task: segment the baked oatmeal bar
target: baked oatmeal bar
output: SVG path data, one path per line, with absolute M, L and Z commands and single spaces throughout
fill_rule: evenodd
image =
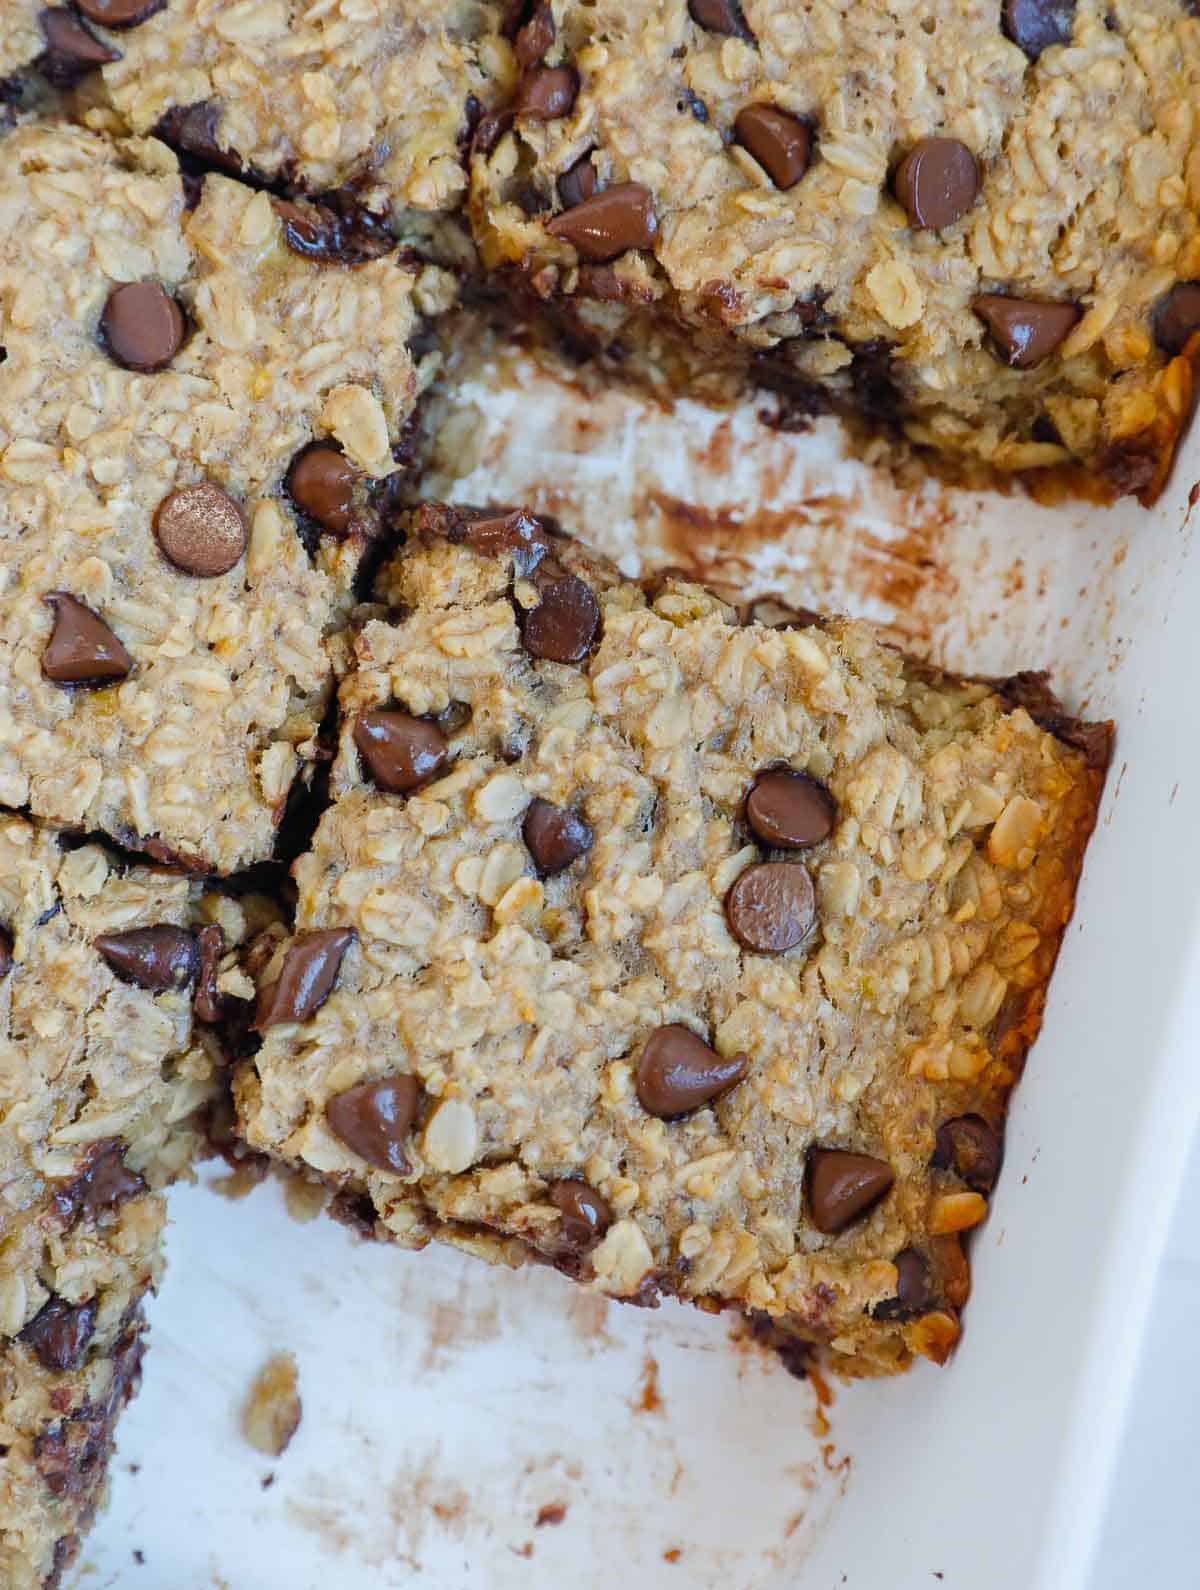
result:
M 158 140 L 112 142 L 69 127 L 26 124 L 4 139 L 0 183 L 0 701 L 0 803 L 223 874 L 269 855 L 292 780 L 310 755 L 332 680 L 327 636 L 346 613 L 361 552 L 378 524 L 420 382 L 407 346 L 422 313 L 444 303 L 450 278 L 387 253 L 388 240 L 358 235 L 331 212 L 284 203 L 229 178 L 209 175 L 190 213 L 175 156 Z
M 57 1583 L 102 1497 L 116 1418 L 136 1383 L 141 1353 L 142 1299 L 159 1279 L 164 1206 L 159 1188 L 185 1168 L 201 1139 L 196 1117 L 213 1092 L 221 1056 L 211 1032 L 227 988 L 240 992 L 239 974 L 229 969 L 244 913 L 236 902 L 202 897 L 199 883 L 163 870 L 123 865 L 97 844 L 69 848 L 56 836 L 14 816 L 0 817 L 0 1582 L 12 1590 Z
M 644 591 L 521 512 L 481 517 L 434 505 L 416 512 L 406 545 L 380 579 L 385 612 L 360 627 L 356 669 L 343 683 L 333 803 L 297 866 L 296 932 L 259 961 L 258 1048 L 234 1080 L 247 1142 L 326 1180 L 379 1233 L 414 1248 L 437 1236 L 498 1258 L 538 1255 L 610 1296 L 647 1303 L 661 1293 L 761 1315 L 803 1340 L 828 1344 L 841 1369 L 872 1375 L 951 1352 L 970 1282 L 961 1237 L 984 1219 L 1000 1162 L 1006 1100 L 1035 1034 L 1101 791 L 1109 728 L 1068 723 L 1032 675 L 1007 688 L 955 679 L 903 658 L 861 624 L 838 620 L 782 629 L 747 621 L 697 586 L 670 581 Z
M 483 262 L 526 294 L 572 310 L 574 330 L 627 345 L 640 324 L 670 321 L 719 349 L 740 342 L 769 383 L 790 389 L 801 412 L 826 408 L 899 426 L 911 441 L 968 470 L 1009 473 L 1082 466 L 1104 494 L 1156 496 L 1191 408 L 1192 366 L 1185 352 L 1200 320 L 1200 24 L 1186 0 L 937 0 L 918 8 L 743 0 L 538 0 L 518 39 L 527 39 L 521 80 L 503 118 L 491 117 L 475 143 L 471 206 Z

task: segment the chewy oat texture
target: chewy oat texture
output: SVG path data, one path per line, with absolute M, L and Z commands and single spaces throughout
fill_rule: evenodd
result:
M 141 1299 L 158 1281 L 164 1206 L 158 1189 L 185 1169 L 202 1139 L 197 1116 L 213 1095 L 220 1055 L 211 1032 L 195 1018 L 214 1019 L 225 992 L 243 989 L 231 957 L 245 917 L 235 903 L 201 895 L 200 885 L 161 869 L 125 867 L 95 843 L 65 850 L 57 836 L 10 815 L 0 821 L 0 1582 L 9 1590 L 57 1582 L 102 1496 L 115 1419 L 135 1385 L 141 1353 Z
M 0 675 L 0 803 L 224 873 L 269 855 L 291 783 L 311 751 L 332 676 L 326 637 L 346 611 L 365 534 L 345 517 L 334 535 L 297 512 L 284 488 L 295 455 L 318 438 L 336 455 L 367 522 L 367 487 L 395 470 L 392 453 L 414 404 L 419 380 L 406 346 L 419 312 L 445 303 L 447 278 L 385 255 L 348 270 L 302 256 L 313 229 L 307 213 L 225 177 L 210 176 L 189 213 L 174 155 L 157 140 L 112 142 L 66 126 L 20 126 L 5 139 L 0 181 Z
M 775 380 L 802 393 L 802 404 L 898 421 L 911 440 L 963 465 L 1008 473 L 1083 463 L 1110 494 L 1157 495 L 1190 408 L 1191 365 L 1183 352 L 1200 319 L 1200 22 L 1181 1 L 934 0 L 921 7 L 744 0 L 552 0 L 535 8 L 522 77 L 505 122 L 476 140 L 471 207 L 483 261 L 538 298 L 575 305 L 576 324 L 603 344 L 655 309 L 697 333 L 723 331 L 770 358 Z
M 416 514 L 408 543 L 382 576 L 379 596 L 404 617 L 368 621 L 355 638 L 356 667 L 343 684 L 333 804 L 294 870 L 299 892 L 294 936 L 259 951 L 258 1049 L 235 1083 L 248 1142 L 328 1180 L 384 1233 L 411 1247 L 438 1236 L 496 1258 L 534 1252 L 611 1296 L 649 1302 L 660 1292 L 763 1314 L 804 1340 L 830 1343 L 836 1364 L 851 1373 L 884 1373 L 951 1352 L 970 1281 L 960 1236 L 983 1219 L 999 1164 L 1005 1102 L 1039 1018 L 1099 796 L 1106 731 L 1060 740 L 994 688 L 935 675 L 882 646 L 868 627 L 846 621 L 786 630 L 746 623 L 699 587 L 669 582 L 652 598 L 523 515 L 477 520 L 434 506 Z

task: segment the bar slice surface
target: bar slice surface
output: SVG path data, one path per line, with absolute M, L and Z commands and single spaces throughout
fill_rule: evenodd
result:
M 434 505 L 421 510 L 379 589 L 391 615 L 364 623 L 343 693 L 333 803 L 296 869 L 296 934 L 259 959 L 258 1048 L 234 1083 L 247 1142 L 327 1179 L 386 1234 L 414 1247 L 437 1235 L 509 1259 L 523 1246 L 612 1296 L 650 1302 L 659 1292 L 760 1313 L 804 1340 L 829 1343 L 842 1369 L 875 1374 L 950 1352 L 970 1281 L 959 1235 L 983 1219 L 999 1165 L 1006 1100 L 1036 1029 L 1099 796 L 1108 731 L 1046 730 L 992 686 L 949 679 L 900 657 L 857 622 L 778 630 L 748 622 L 698 587 L 668 582 L 653 596 L 522 514 L 480 519 Z

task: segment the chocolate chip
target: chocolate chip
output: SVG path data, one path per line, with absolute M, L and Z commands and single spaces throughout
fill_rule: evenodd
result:
M 826 786 L 806 773 L 784 768 L 775 768 L 758 775 L 746 799 L 746 820 L 753 833 L 767 845 L 784 848 L 805 848 L 822 842 L 832 834 L 837 818 L 837 804 Z
M 537 65 L 553 45 L 556 37 L 556 27 L 551 6 L 543 0 L 534 10 L 528 21 L 517 32 L 514 42 L 514 52 L 519 63 L 525 68 Z
M 167 366 L 182 346 L 186 330 L 184 315 L 178 303 L 157 280 L 121 284 L 110 293 L 100 319 L 100 334 L 110 357 L 124 368 L 143 373 L 153 373 Z
M 544 877 L 559 873 L 589 851 L 593 842 L 593 832 L 590 826 L 570 810 L 561 808 L 541 799 L 534 799 L 527 809 L 522 826 L 522 835 L 539 874 Z
M 340 450 L 331 444 L 319 443 L 304 450 L 294 459 L 287 476 L 286 489 L 296 507 L 311 518 L 324 530 L 337 536 L 346 536 L 352 528 L 354 508 L 353 493 L 359 475 Z
M 564 209 L 571 209 L 583 203 L 596 193 L 598 178 L 589 151 L 557 178 L 557 191 Z
M 513 107 L 514 115 L 532 120 L 549 121 L 567 116 L 573 107 L 578 91 L 578 77 L 574 69 L 564 66 L 538 68 L 526 74 L 521 83 Z
M 928 1265 L 923 1255 L 915 1249 L 909 1248 L 898 1253 L 894 1261 L 897 1271 L 897 1289 L 894 1297 L 880 1302 L 872 1311 L 873 1317 L 886 1320 L 905 1320 L 926 1312 L 932 1301 Z
M 198 952 L 194 936 L 183 928 L 168 924 L 98 935 L 93 942 L 95 947 L 119 977 L 149 991 L 156 992 L 183 988 L 197 974 Z
M 871 1156 L 831 1149 L 815 1148 L 809 1151 L 806 1167 L 807 1198 L 810 1217 L 817 1230 L 827 1235 L 838 1233 L 852 1221 L 868 1211 L 886 1195 L 894 1181 L 894 1173 L 887 1163 Z
M 1155 316 L 1155 332 L 1158 346 L 1171 356 L 1182 353 L 1192 335 L 1200 329 L 1200 282 L 1182 282 L 1176 284 L 1159 302 Z
M 986 324 L 1007 363 L 1015 368 L 1026 369 L 1037 365 L 1060 345 L 1080 318 L 1080 309 L 1073 304 L 1027 300 L 996 294 L 983 294 L 972 300 L 972 309 Z
M 278 979 L 261 990 L 256 1008 L 254 1028 L 261 1033 L 274 1024 L 306 1021 L 322 1006 L 332 992 L 344 955 L 356 936 L 354 929 L 339 928 L 308 932 L 298 936 L 287 949 Z
M 96 1326 L 97 1306 L 94 1300 L 73 1306 L 60 1297 L 52 1297 L 20 1333 L 20 1339 L 30 1346 L 43 1367 L 50 1372 L 66 1372 L 76 1369 L 81 1363 Z
M 580 661 L 594 644 L 600 625 L 600 609 L 595 595 L 583 581 L 574 575 L 550 583 L 542 592 L 540 604 L 530 612 L 525 621 L 523 639 L 524 647 L 532 656 L 565 664 Z
M 554 236 L 574 247 L 582 258 L 595 263 L 604 263 L 631 249 L 651 248 L 658 230 L 651 192 L 641 183 L 625 182 L 597 193 L 546 223 L 547 230 Z
M 481 555 L 498 557 L 511 552 L 514 557 L 514 568 L 518 577 L 525 577 L 535 569 L 551 548 L 550 537 L 540 523 L 530 514 L 521 509 L 507 515 L 474 520 L 467 526 L 465 544 Z
M 722 1057 L 690 1029 L 682 1024 L 669 1024 L 657 1029 L 646 1042 L 636 1068 L 636 1087 L 639 1100 L 647 1112 L 660 1118 L 670 1120 L 692 1112 L 720 1096 L 742 1079 L 748 1069 L 748 1058 L 743 1052 L 728 1058 Z
M 927 138 L 918 142 L 901 161 L 894 178 L 894 194 L 907 212 L 910 227 L 926 229 L 941 229 L 959 220 L 974 204 L 979 189 L 979 172 L 975 157 L 967 146 L 958 140 L 949 138 Z
M 113 29 L 129 28 L 140 24 L 165 7 L 167 0 L 74 0 L 76 9 L 89 21 Z
M 284 242 L 290 251 L 312 262 L 356 266 L 381 257 L 397 247 L 397 240 L 380 221 L 359 208 L 343 214 L 326 205 L 301 205 L 275 198 L 271 203 L 283 226 Z
M 65 7 L 54 7 L 41 11 L 39 20 L 46 45 L 45 50 L 36 63 L 42 74 L 52 82 L 64 86 L 71 85 L 87 72 L 120 59 L 120 54 L 95 35 L 74 12 Z
M 206 100 L 172 108 L 163 115 L 153 129 L 155 135 L 174 149 L 207 166 L 216 166 L 235 175 L 243 174 L 243 165 L 235 153 L 221 147 L 217 137 L 217 129 L 221 115 L 221 107 L 213 101 Z
M 435 777 L 448 757 L 448 741 L 437 725 L 397 709 L 370 709 L 357 714 L 353 733 L 354 742 L 372 779 L 381 790 L 393 793 L 409 793 Z
M 744 108 L 735 119 L 734 129 L 737 140 L 765 170 L 777 188 L 785 191 L 798 183 L 808 168 L 812 138 L 811 129 L 805 122 L 773 106 L 755 104 Z
M 155 515 L 153 529 L 160 549 L 169 562 L 182 572 L 201 578 L 212 578 L 229 572 L 243 556 L 248 538 L 246 521 L 239 506 L 222 489 L 204 480 L 173 492 L 160 503 Z
M 402 1175 L 410 1174 L 411 1166 L 404 1152 L 404 1144 L 416 1117 L 419 1094 L 418 1080 L 409 1074 L 394 1078 L 358 1084 L 330 1099 L 326 1106 L 326 1118 L 333 1133 L 354 1152 L 369 1163 L 383 1170 Z
M 952 1171 L 973 1190 L 985 1194 L 993 1189 L 1001 1167 L 1003 1151 L 1000 1135 L 979 1114 L 967 1114 L 944 1121 L 938 1128 L 931 1164 L 938 1169 Z
M 0 927 L 0 978 L 6 976 L 13 966 L 14 943 L 11 933 L 5 928 Z
M 1003 31 L 1025 53 L 1029 60 L 1036 61 L 1043 50 L 1050 46 L 1070 43 L 1072 37 L 1074 13 L 1074 0 L 1003 0 Z
M 612 1211 L 606 1200 L 585 1181 L 565 1178 L 550 1185 L 549 1199 L 560 1212 L 559 1236 L 563 1244 L 572 1252 L 584 1253 L 593 1248 L 612 1223 Z
M 193 1008 L 196 1019 L 209 1024 L 221 1021 L 225 1012 L 225 1000 L 217 986 L 217 977 L 225 946 L 224 934 L 219 924 L 212 923 L 204 927 L 196 937 L 199 963 L 193 1000 Z
M 762 954 L 781 954 L 802 942 L 812 930 L 816 919 L 815 895 L 810 875 L 802 863 L 770 862 L 750 866 L 741 873 L 728 892 L 725 902 L 725 914 L 731 932 L 746 949 Z
M 125 678 L 132 669 L 132 659 L 118 638 L 99 616 L 75 597 L 63 591 L 46 593 L 42 600 L 54 610 L 55 618 L 54 628 L 42 656 L 42 670 L 46 678 L 56 683 L 94 686 Z
M 72 1183 L 55 1193 L 55 1205 L 64 1219 L 70 1222 L 81 1213 L 92 1215 L 114 1208 L 125 1201 L 146 1191 L 146 1184 L 142 1177 L 126 1168 L 123 1158 L 126 1145 L 119 1137 L 99 1140 L 93 1145 L 84 1168 Z
M 707 31 L 724 36 L 737 37 L 747 41 L 752 40 L 753 36 L 746 23 L 737 0 L 689 0 L 688 8 L 692 21 Z

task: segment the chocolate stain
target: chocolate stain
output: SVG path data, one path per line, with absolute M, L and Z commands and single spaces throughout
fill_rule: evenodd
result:
M 663 1404 L 659 1389 L 658 1376 L 659 1369 L 658 1362 L 652 1354 L 648 1353 L 644 1356 L 642 1376 L 637 1396 L 631 1406 L 635 1412 L 658 1414 L 663 1411 Z
M 421 1371 L 426 1374 L 444 1371 L 462 1354 L 500 1338 L 502 1331 L 498 1304 L 493 1299 L 482 1297 L 465 1282 L 460 1284 L 455 1295 L 450 1301 L 435 1301 L 429 1309 L 428 1334 L 420 1364 Z

